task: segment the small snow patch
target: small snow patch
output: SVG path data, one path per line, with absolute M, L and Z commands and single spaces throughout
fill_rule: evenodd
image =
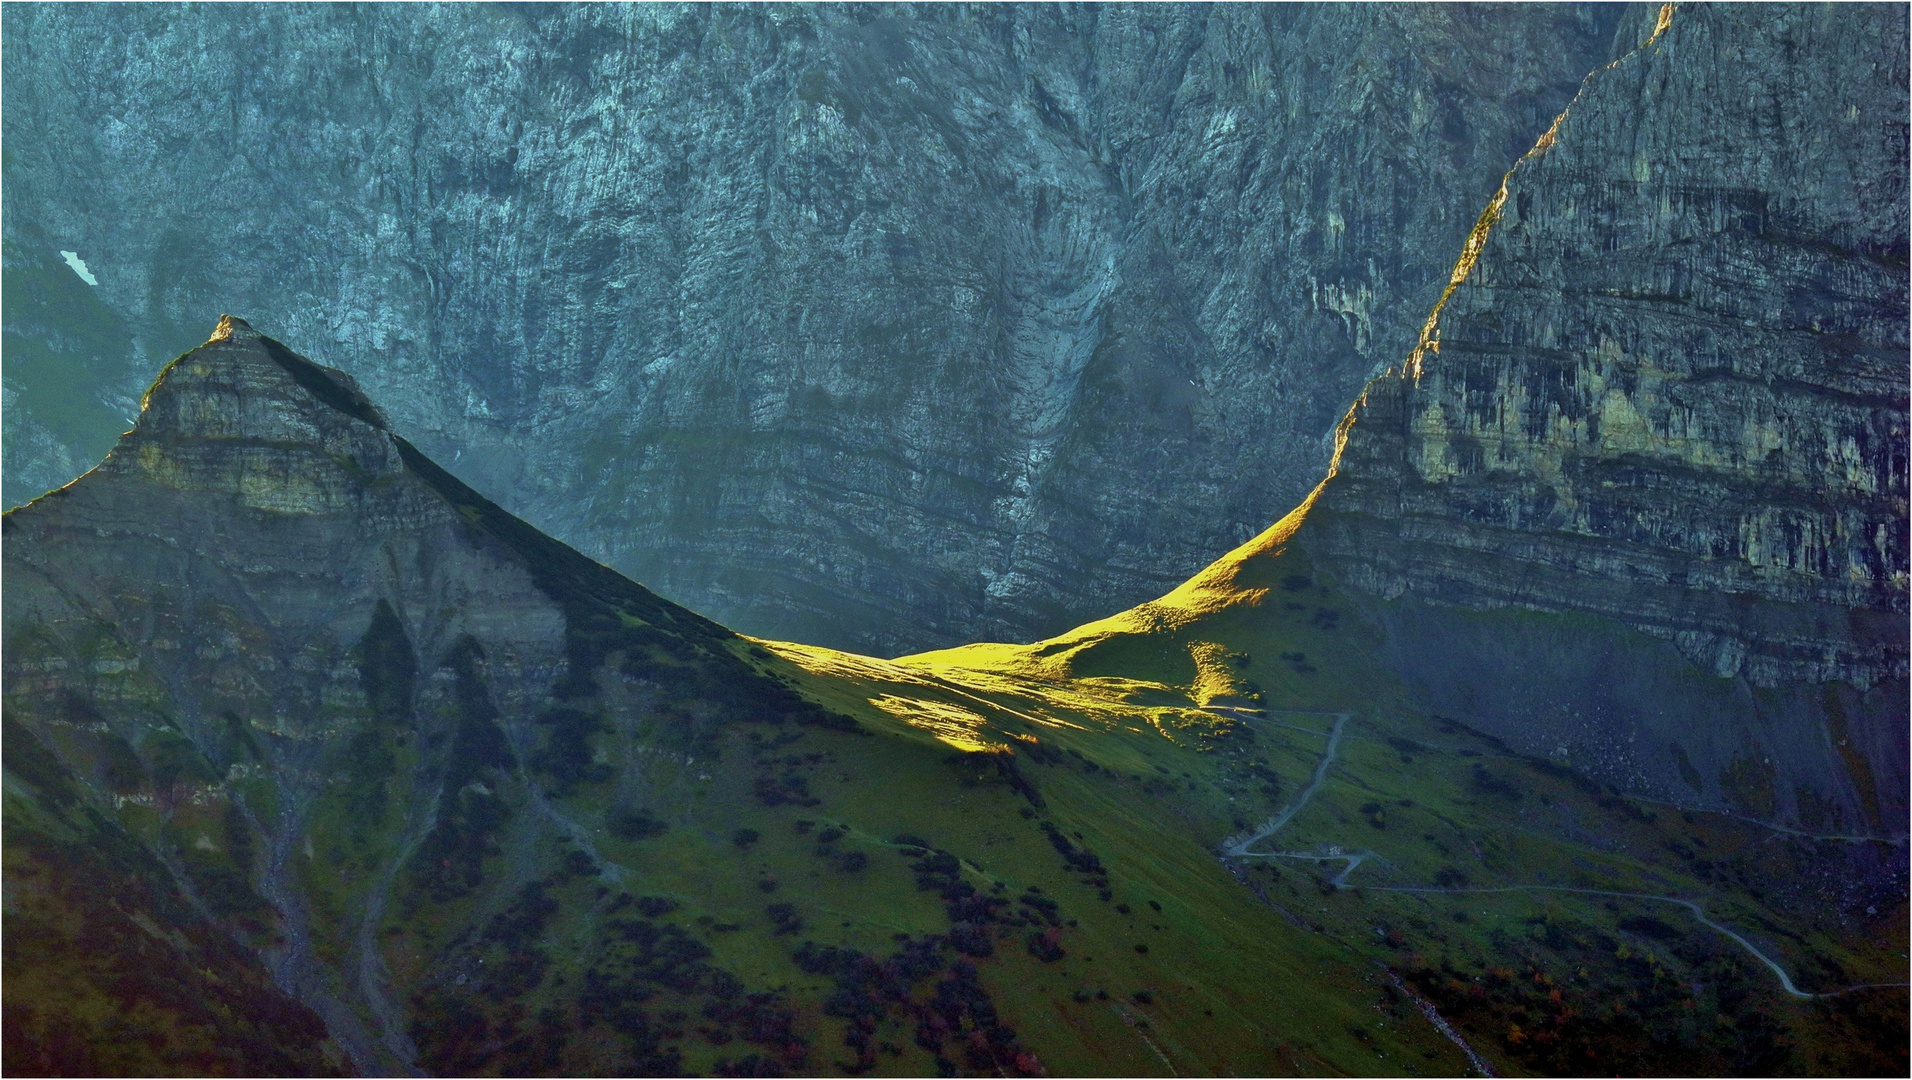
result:
M 86 263 L 75 252 L 62 250 L 60 253 L 66 262 L 85 283 L 90 286 L 98 286 L 97 278 L 88 270 Z

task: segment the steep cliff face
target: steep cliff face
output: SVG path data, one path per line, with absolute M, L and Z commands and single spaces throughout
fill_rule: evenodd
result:
M 1400 606 L 1402 660 L 1456 707 L 1471 700 L 1536 748 L 1570 753 L 1589 768 L 1813 820 L 1902 830 L 1906 794 L 1907 552 L 1907 100 L 1905 12 L 1894 8 L 1680 7 L 1650 46 L 1592 76 L 1553 132 L 1512 173 L 1482 220 L 1455 287 L 1406 364 L 1372 383 L 1352 413 L 1338 470 L 1310 517 L 1310 544 L 1351 584 Z M 1632 627 L 1672 648 L 1537 621 L 1466 632 L 1423 601 L 1457 608 L 1587 614 Z
M 1608 59 L 1616 12 L 1588 6 L 1481 8 L 1304 6 L 1119 8 L 9 8 L 6 17 L 7 501 L 71 480 L 124 425 L 155 361 L 189 347 L 219 310 L 272 312 L 271 332 L 356 375 L 419 445 L 532 521 L 690 605 L 749 631 L 888 652 L 982 638 L 1028 639 L 1156 594 L 1285 511 L 1319 475 L 1332 422 L 1373 369 L 1407 352 L 1481 201 L 1592 68 Z M 60 250 L 86 259 L 97 288 L 67 271 Z

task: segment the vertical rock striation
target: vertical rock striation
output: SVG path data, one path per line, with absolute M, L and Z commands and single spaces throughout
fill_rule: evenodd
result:
M 1906 16 L 1899 8 L 1681 7 L 1650 45 L 1592 76 L 1552 133 L 1512 173 L 1479 225 L 1486 239 L 1407 364 L 1373 382 L 1353 411 L 1338 471 L 1310 517 L 1312 543 L 1348 583 L 1393 602 L 1404 663 L 1454 706 L 1485 693 L 1505 730 L 1543 752 L 1578 750 L 1587 765 L 1823 825 L 1902 832 L 1906 798 L 1908 281 Z M 1692 667 L 1685 676 L 1670 650 L 1528 621 L 1476 635 L 1452 609 L 1570 613 L 1617 621 L 1671 644 Z
M 103 453 L 161 357 L 186 349 L 218 310 L 273 312 L 270 331 L 359 378 L 421 447 L 543 528 L 741 630 L 882 652 L 1049 633 L 1158 593 L 1284 512 L 1320 473 L 1327 429 L 1366 377 L 1407 351 L 1479 203 L 1609 49 L 1617 10 L 1595 6 L 640 7 L 9 8 L 6 13 L 7 500 L 30 498 Z M 86 287 L 59 260 L 76 249 L 100 282 Z

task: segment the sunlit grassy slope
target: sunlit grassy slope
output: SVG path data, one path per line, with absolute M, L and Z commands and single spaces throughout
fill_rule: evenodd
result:
M 1132 1064 L 1188 1072 L 1237 1070 L 1273 1037 L 1322 1057 L 1293 1067 L 1382 1072 L 1455 1072 L 1470 1066 L 1420 1011 L 1435 1007 L 1496 1070 L 1547 1074 L 1904 1071 L 1905 990 L 1881 987 L 1815 998 L 1789 994 L 1758 956 L 1666 898 L 1689 899 L 1782 967 L 1807 994 L 1906 980 L 1905 906 L 1892 849 L 1784 834 L 1749 822 L 1625 798 L 1545 761 L 1519 757 L 1456 718 L 1424 714 L 1379 662 L 1381 643 L 1358 609 L 1288 541 L 1305 525 L 1306 506 L 1161 599 L 1032 645 L 982 644 L 882 661 L 787 643 L 763 642 L 818 699 L 895 738 L 932 738 L 976 761 L 1009 760 L 1046 800 L 1037 816 L 1084 840 L 1111 868 L 1112 900 L 1059 885 L 1083 926 L 1067 935 L 1078 956 L 1004 989 L 1012 998 L 1054 1003 L 1068 1032 L 1107 1010 L 1073 1009 L 1064 996 L 1073 986 L 1160 988 L 1154 1005 L 1123 1008 L 1152 1022 L 1153 1049 Z M 1006 795 L 984 789 L 924 820 L 945 844 L 993 866 L 1013 852 L 1053 857 L 1020 828 Z M 1337 713 L 1346 730 L 1319 790 L 1286 825 L 1233 859 L 1217 857 L 1299 797 L 1322 758 Z M 1886 883 L 1885 898 L 1854 892 L 1861 879 Z M 1086 1044 L 1059 1067 L 1087 1067 Z M 1138 1044 L 1142 1031 L 1104 1026 Z
M 5 653 L 6 1061 L 9 1074 L 256 1074 L 291 1070 L 464 1075 L 1290 1075 L 1904 1073 L 1906 1009 L 1906 981 L 1903 849 L 1801 835 L 1627 798 L 1422 709 L 1391 673 L 1371 618 L 1294 544 L 1309 504 L 1161 599 L 1033 645 L 985 644 L 889 661 L 733 635 L 535 531 L 396 440 L 406 470 L 380 481 L 449 502 L 473 547 L 520 571 L 562 615 L 563 673 L 530 705 L 500 707 L 492 662 L 469 634 L 422 648 L 382 598 L 338 674 L 354 691 L 319 701 L 303 738 L 268 715 L 196 714 L 168 678 L 284 678 L 259 646 L 256 614 L 188 580 L 158 588 L 132 554 L 150 542 L 74 525 L 51 560 L 42 529 L 91 484 L 147 484 L 99 473 L 8 516 L 9 597 L 60 596 L 8 618 Z M 85 554 L 89 590 L 182 610 L 165 623 L 69 602 L 67 564 Z M 359 422 L 373 414 L 352 391 L 270 342 L 304 391 Z M 247 519 L 236 519 L 210 556 L 246 564 Z M 1552 615 L 1554 633 L 1620 634 L 1614 626 Z M 1511 636 L 1540 616 L 1480 614 Z M 171 497 L 148 485 L 121 491 L 160 505 Z M 201 665 L 229 641 L 230 667 Z M 178 627 L 162 651 L 154 625 Z

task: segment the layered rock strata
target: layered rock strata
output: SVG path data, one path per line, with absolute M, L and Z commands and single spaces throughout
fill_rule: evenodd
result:
M 1402 661 L 1459 708 L 1467 701 L 1537 749 L 1577 746 L 1584 764 L 1718 797 L 1734 768 L 1772 776 L 1746 805 L 1830 821 L 1817 807 L 1834 804 L 1847 826 L 1902 832 L 1906 797 L 1908 280 L 1906 16 L 1896 8 L 1671 7 L 1653 43 L 1593 76 L 1549 135 L 1512 171 L 1482 219 L 1445 299 L 1406 364 L 1373 382 L 1350 414 L 1337 472 L 1309 517 L 1308 543 L 1347 583 L 1393 603 Z M 1670 650 L 1534 623 L 1507 623 L 1491 634 L 1463 632 L 1439 608 L 1592 615 L 1670 643 L 1693 668 L 1688 678 Z

